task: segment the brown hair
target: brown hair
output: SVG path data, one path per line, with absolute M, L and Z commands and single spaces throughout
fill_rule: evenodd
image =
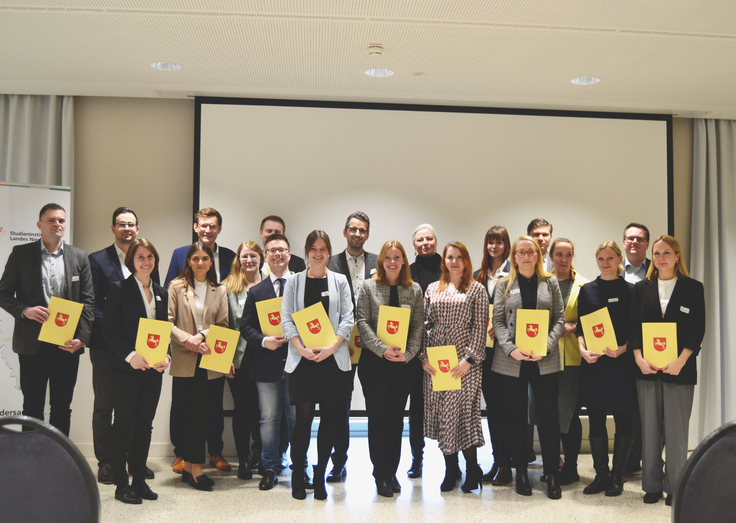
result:
M 305 244 L 305 255 L 308 260 L 308 253 L 311 248 L 318 239 L 323 239 L 325 243 L 328 250 L 328 258 L 326 266 L 329 267 L 331 259 L 332 252 L 330 239 L 326 232 L 322 230 L 312 230 L 307 237 Z
M 216 217 L 218 221 L 218 227 L 222 227 L 222 217 L 220 213 L 215 209 L 210 207 L 206 207 L 198 211 L 194 215 L 194 223 L 198 224 L 200 218 L 211 217 Z
M 228 292 L 238 294 L 242 291 L 246 284 L 245 274 L 242 269 L 240 261 L 240 255 L 244 247 L 247 247 L 254 251 L 258 254 L 260 259 L 259 266 L 259 273 L 263 266 L 264 262 L 264 256 L 261 248 L 255 241 L 248 240 L 241 243 L 236 250 L 236 255 L 232 264 L 230 274 L 222 283 L 226 288 Z
M 510 239 L 507 229 L 502 226 L 496 225 L 489 228 L 485 236 L 483 248 L 483 254 L 481 266 L 476 279 L 480 283 L 484 286 L 487 286 L 488 274 L 492 265 L 492 260 L 487 248 L 488 244 L 491 240 L 502 241 L 504 244 L 504 250 L 502 256 L 504 260 L 507 260 L 510 252 Z
M 573 242 L 569 239 L 560 237 L 555 239 L 550 246 L 548 251 L 550 260 L 554 261 L 553 260 L 554 253 L 555 247 L 559 244 L 569 244 L 572 249 L 573 258 L 575 249 Z M 572 264 L 571 263 L 570 270 L 570 279 L 574 281 L 577 273 Z
M 399 278 L 399 284 L 403 287 L 407 287 L 413 284 L 405 250 L 400 242 L 395 240 L 391 240 L 384 243 L 378 255 L 376 271 L 373 277 L 374 280 L 385 285 L 389 285 L 386 279 L 386 274 L 383 265 L 386 258 L 388 249 L 395 248 L 399 250 L 404 260 L 404 263 L 400 271 Z
M 462 293 L 465 293 L 473 281 L 472 276 L 472 262 L 468 251 L 465 245 L 460 242 L 450 242 L 444 247 L 442 255 L 442 262 L 440 266 L 441 273 L 440 274 L 439 284 L 437 288 L 437 292 L 440 292 L 444 290 L 450 282 L 450 276 L 445 261 L 448 249 L 452 247 L 459 250 L 464 263 L 464 269 L 459 288 L 457 290 Z
M 529 223 L 527 227 L 527 235 L 530 236 L 533 229 L 540 227 L 549 227 L 550 233 L 551 235 L 553 231 L 553 225 L 546 220 L 542 218 L 536 218 Z
M 190 260 L 193 254 L 199 251 L 203 251 L 210 257 L 212 264 L 206 276 L 206 280 L 218 287 L 217 274 L 214 265 L 215 260 L 212 250 L 206 245 L 200 241 L 197 242 L 193 243 L 187 252 L 185 264 L 180 275 L 170 283 L 170 285 L 177 281 L 182 282 L 185 290 L 188 288 L 194 289 L 194 279 L 193 272 L 190 265 Z
M 134 258 L 137 250 L 140 247 L 144 247 L 151 251 L 155 259 L 154 271 L 158 269 L 160 259 L 157 251 L 151 242 L 144 238 L 140 238 L 136 237 L 131 243 L 125 257 L 125 265 L 132 274 L 136 273 L 134 262 Z
M 652 261 L 650 264 L 647 274 L 647 278 L 652 281 L 659 276 L 658 270 L 655 266 L 653 252 L 654 254 L 654 247 L 660 240 L 667 244 L 674 250 L 676 254 L 679 254 L 679 259 L 675 266 L 676 276 L 679 279 L 689 277 L 689 273 L 686 267 L 682 254 L 681 245 L 677 239 L 669 235 L 661 235 L 652 242 Z

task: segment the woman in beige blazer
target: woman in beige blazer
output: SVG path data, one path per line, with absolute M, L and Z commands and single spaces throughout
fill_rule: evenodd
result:
M 207 380 L 221 377 L 220 373 L 201 369 L 199 365 L 202 355 L 209 354 L 210 349 L 205 342 L 210 325 L 228 327 L 228 310 L 226 289 L 218 284 L 213 262 L 214 256 L 209 247 L 198 241 L 188 249 L 185 265 L 180 276 L 169 284 L 168 318 L 173 324 L 171 337 L 172 353 L 170 373 L 176 381 L 180 379 L 186 406 L 186 445 L 184 455 L 185 467 L 181 478 L 197 490 L 211 491 L 214 482 L 202 473 L 202 466 L 205 462 L 205 443 L 210 401 L 208 397 Z

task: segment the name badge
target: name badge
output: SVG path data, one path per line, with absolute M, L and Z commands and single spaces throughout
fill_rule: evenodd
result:
M 370 273 L 372 276 L 375 272 L 376 274 L 376 268 L 372 268 L 370 271 Z
M 323 291 L 321 294 L 322 297 L 328 297 L 329 295 L 329 291 Z
M 680 308 L 681 312 L 686 313 L 684 314 L 689 314 L 690 310 L 689 308 L 682 306 Z
M 238 300 L 238 302 L 241 307 L 245 305 L 244 304 L 246 300 L 245 299 L 242 299 Z
M 410 309 L 411 308 L 410 305 L 406 304 L 402 304 L 401 307 L 402 308 Z
M 194 296 L 194 295 L 193 291 L 186 291 L 185 294 L 185 296 Z
M 608 301 L 610 303 L 614 303 L 619 301 L 619 298 L 617 297 L 612 297 L 614 298 L 609 298 Z
M 516 288 L 517 289 L 511 289 L 509 293 L 509 294 L 513 295 L 518 294 L 520 293 L 520 289 Z
M 72 282 L 78 282 L 79 280 L 79 275 L 73 275 L 72 278 Z
M 160 296 L 158 295 L 155 296 L 155 297 L 157 301 L 160 301 L 158 302 L 162 301 Z

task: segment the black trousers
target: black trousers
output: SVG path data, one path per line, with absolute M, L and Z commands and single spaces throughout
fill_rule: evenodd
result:
M 341 416 L 334 442 L 334 451 L 331 456 L 334 467 L 342 467 L 347 463 L 350 438 L 350 426 L 349 428 L 350 417 L 351 401 L 346 401 L 346 411 L 345 416 Z M 357 369 L 360 365 L 352 365 L 351 371 L 351 383 L 354 384 L 355 376 Z
M 418 358 L 414 358 L 407 365 L 410 369 L 412 376 L 412 384 L 410 394 L 409 417 L 409 437 L 412 454 L 417 457 L 421 457 L 425 446 L 423 429 L 424 411 L 424 392 L 423 388 L 424 372 L 422 365 Z
M 390 480 L 396 473 L 400 462 L 404 412 L 412 383 L 412 370 L 407 363 L 391 362 L 367 350 L 361 357 L 361 363 L 358 371 L 365 399 L 368 422 L 368 432 L 369 454 L 374 467 L 373 474 L 376 479 Z
M 487 420 L 495 465 L 502 467 L 511 467 L 511 452 L 508 431 L 508 422 L 505 405 L 506 401 L 504 389 L 500 375 L 492 372 L 493 354 L 493 349 L 489 348 L 486 352 L 486 358 L 482 363 L 482 391 L 487 411 Z
M 89 347 L 89 352 L 92 369 L 92 377 L 94 397 L 92 422 L 94 451 L 99 466 L 111 463 L 111 432 L 113 413 L 113 394 L 111 361 L 112 353 L 108 350 Z
M 49 423 L 68 437 L 70 431 L 71 405 L 79 367 L 80 350 L 73 354 L 63 350 L 52 344 L 42 343 L 38 352 L 32 355 L 19 355 L 20 371 L 20 382 L 23 395 L 23 414 L 43 421 L 45 407 L 47 387 L 49 388 L 50 406 Z
M 532 388 L 537 404 L 537 409 L 539 420 L 538 428 L 543 460 L 544 472 L 549 475 L 557 475 L 559 471 L 560 447 L 560 435 L 558 409 L 558 373 L 540 375 L 538 364 L 534 362 L 521 362 L 520 377 L 501 375 L 502 381 L 506 396 L 506 409 L 509 422 L 509 438 L 513 460 L 517 470 L 525 470 L 527 466 L 527 450 L 526 439 L 527 423 L 528 385 Z
M 114 481 L 117 486 L 124 486 L 128 484 L 128 473 L 126 469 L 126 461 L 130 470 L 133 484 L 141 484 L 145 479 L 145 469 L 151 441 L 152 426 L 159 400 L 162 384 L 162 374 L 153 369 L 129 371 L 113 368 L 111 374 L 113 405 L 115 416 L 111 437 L 111 456 L 110 463 L 113 467 Z
M 258 394 L 256 384 L 250 378 L 250 367 L 243 362 L 240 368 L 235 369 L 234 378 L 227 381 L 232 394 L 234 405 L 232 424 L 233 433 L 236 450 L 239 459 L 247 461 L 251 452 L 251 438 L 253 442 L 252 449 L 260 456 L 261 447 L 260 434 L 260 411 L 258 403 Z
M 224 429 L 224 417 L 223 398 L 225 382 L 225 377 L 209 380 L 207 386 L 209 390 L 208 395 L 210 399 L 209 411 L 209 418 L 205 424 L 207 448 L 211 456 L 222 453 L 224 445 L 222 437 Z M 183 457 L 187 439 L 186 418 L 187 420 L 185 393 L 178 380 L 174 379 L 172 385 L 172 398 L 170 416 L 170 437 L 176 457 Z
M 183 392 L 184 406 L 186 412 L 185 423 L 185 445 L 181 456 L 185 461 L 196 464 L 204 464 L 206 460 L 205 448 L 211 399 L 210 395 L 211 389 L 208 385 L 207 370 L 197 366 L 194 377 L 174 377 L 174 382 L 179 381 L 178 385 Z M 196 365 L 199 365 L 199 357 Z

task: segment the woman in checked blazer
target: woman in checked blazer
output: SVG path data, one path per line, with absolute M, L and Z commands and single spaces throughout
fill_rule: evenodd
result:
M 558 374 L 561 370 L 558 342 L 564 330 L 565 319 L 562 298 L 556 278 L 544 270 L 540 246 L 529 236 L 521 236 L 511 245 L 512 263 L 509 276 L 500 281 L 495 290 L 493 320 L 496 342 L 492 371 L 500 375 L 505 392 L 512 455 L 516 468 L 516 492 L 529 497 L 531 490 L 527 473 L 526 445 L 527 401 L 528 384 L 532 387 L 536 399 L 539 418 L 539 429 L 545 473 L 547 477 L 547 496 L 552 499 L 558 499 L 562 496 L 558 478 L 560 433 L 558 414 Z M 550 315 L 546 356 L 536 356 L 522 351 L 515 345 L 516 319 L 518 309 L 538 309 L 548 310 Z

